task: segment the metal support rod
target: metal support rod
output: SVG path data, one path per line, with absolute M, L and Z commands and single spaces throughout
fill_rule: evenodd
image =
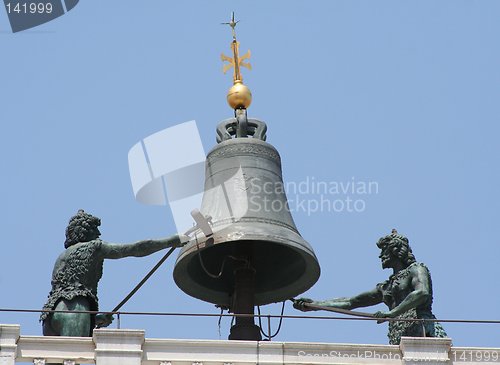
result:
M 268 341 L 271 341 L 272 340 L 271 331 L 271 318 L 269 314 L 268 317 Z
M 235 112 L 235 116 L 237 121 L 236 130 L 236 138 L 243 138 L 248 137 L 248 126 L 247 113 L 246 109 L 242 108 L 244 109 L 236 109 Z
M 116 312 L 135 294 L 144 284 L 154 273 L 166 260 L 174 251 L 176 247 L 171 247 L 170 249 L 160 260 L 148 273 L 132 290 L 119 304 L 115 306 L 111 312 Z
M 255 271 L 251 265 L 251 257 L 252 255 L 251 246 L 247 244 L 239 244 L 235 256 L 245 260 L 238 261 L 234 271 L 235 281 L 235 285 L 233 295 L 234 301 L 231 309 L 234 314 L 247 314 L 251 316 L 236 316 L 235 322 L 230 331 L 229 340 L 248 340 L 259 341 L 262 339 L 259 326 L 255 325 L 254 319 L 255 287 Z

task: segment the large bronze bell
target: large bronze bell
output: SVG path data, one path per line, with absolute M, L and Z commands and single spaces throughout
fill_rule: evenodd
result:
M 208 239 L 202 235 L 192 240 L 180 251 L 173 273 L 176 284 L 187 294 L 199 299 L 233 309 L 238 314 L 235 301 L 247 301 L 253 310 L 253 306 L 283 301 L 301 294 L 315 284 L 320 274 L 319 264 L 312 248 L 299 234 L 289 211 L 282 176 L 280 155 L 274 147 L 265 141 L 267 128 L 264 122 L 253 119 L 246 119 L 246 115 L 240 120 L 232 118 L 220 123 L 217 129 L 217 145 L 207 154 L 206 165 L 205 188 L 200 210 L 203 215 L 212 217 L 213 236 Z

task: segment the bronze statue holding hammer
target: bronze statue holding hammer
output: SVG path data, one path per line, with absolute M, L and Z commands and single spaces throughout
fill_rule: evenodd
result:
M 376 244 L 381 250 L 380 257 L 383 269 L 388 268 L 393 269 L 393 274 L 385 281 L 376 285 L 374 289 L 349 298 L 338 298 L 330 300 L 318 301 L 306 298 L 293 299 L 295 308 L 303 311 L 336 309 L 347 310 L 375 305 L 384 302 L 388 307 L 390 311 L 378 311 L 372 316 L 381 319 L 379 323 L 383 322 L 383 318 L 412 319 L 435 319 L 432 310 L 433 297 L 431 276 L 427 267 L 422 263 L 417 263 L 406 237 L 393 230 L 391 234 L 381 238 Z M 390 344 L 399 344 L 401 336 L 426 337 L 447 337 L 443 327 L 436 321 L 390 321 L 388 335 Z

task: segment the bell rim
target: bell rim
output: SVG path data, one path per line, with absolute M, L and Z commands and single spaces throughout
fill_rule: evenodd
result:
M 229 293 L 225 294 L 219 291 L 203 286 L 199 284 L 187 274 L 187 266 L 190 260 L 196 259 L 197 250 L 199 249 L 203 251 L 213 245 L 238 244 L 239 242 L 252 241 L 276 245 L 291 249 L 305 260 L 304 264 L 307 269 L 302 274 L 299 280 L 280 288 L 256 293 L 255 298 L 255 305 L 263 305 L 280 302 L 291 298 L 301 294 L 308 290 L 319 280 L 321 272 L 321 268 L 318 260 L 309 243 L 298 234 L 294 233 L 287 238 L 278 235 L 247 233 L 239 235 L 237 227 L 231 226 L 230 229 L 237 232 L 229 237 L 226 233 L 229 229 L 223 230 L 213 235 L 210 240 L 205 239 L 199 240 L 196 245 L 196 240 L 192 240 L 182 249 L 177 258 L 173 272 L 174 281 L 181 290 L 188 295 L 207 302 L 220 305 L 229 305 Z M 187 277 L 182 277 L 183 275 L 188 275 Z

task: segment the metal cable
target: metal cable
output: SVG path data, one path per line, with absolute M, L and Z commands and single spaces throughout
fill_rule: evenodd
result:
M 160 260 L 148 273 L 132 290 L 120 303 L 113 308 L 112 312 L 116 312 L 135 294 L 144 284 L 154 273 L 166 260 L 173 252 L 176 248 L 177 247 L 171 247 L 170 249 Z
M 259 323 L 260 331 L 263 336 L 268 338 L 269 341 L 273 338 L 277 336 L 281 329 L 283 319 L 283 315 L 286 301 L 283 301 L 282 306 L 281 313 L 279 317 L 280 318 L 278 327 L 276 331 L 273 335 L 271 335 L 270 320 L 270 315 L 265 315 L 268 319 L 268 334 L 264 333 L 262 326 L 260 306 L 257 306 L 258 312 L 258 319 Z
M 197 234 L 195 232 L 195 239 L 197 247 L 197 252 L 200 264 L 204 272 L 210 277 L 215 279 L 219 279 L 222 276 L 226 262 L 228 258 L 232 259 L 236 261 L 242 261 L 248 264 L 248 260 L 240 258 L 235 257 L 231 255 L 226 255 L 223 260 L 222 263 L 221 267 L 218 274 L 214 274 L 210 273 L 204 264 L 201 254 L 201 249 L 200 251 L 199 243 L 197 238 Z
M 140 315 L 149 316 L 166 316 L 189 317 L 259 317 L 259 315 L 251 314 L 235 314 L 201 313 L 164 312 L 140 312 L 120 311 L 116 312 L 94 311 L 71 311 L 69 310 L 65 313 L 77 313 L 100 314 Z M 500 320 L 477 320 L 455 319 L 409 319 L 383 318 L 387 321 L 426 322 L 458 323 L 479 324 L 500 324 Z M 287 315 L 260 315 L 260 317 L 278 318 L 303 319 L 339 320 L 370 321 L 376 321 L 380 318 L 366 318 L 346 317 L 324 316 Z M 52 313 L 61 311 L 53 310 L 29 309 L 22 309 L 0 308 L 0 312 L 34 313 L 41 313 L 45 312 Z
M 220 315 L 218 321 L 218 328 L 219 340 L 221 337 L 221 324 L 223 312 L 223 308 L 221 306 L 221 310 Z

